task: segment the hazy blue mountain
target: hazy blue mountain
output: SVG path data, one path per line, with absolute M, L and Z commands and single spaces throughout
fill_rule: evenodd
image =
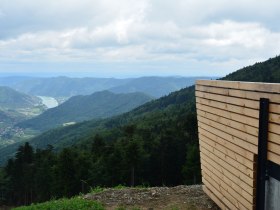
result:
M 92 119 L 96 119 L 105 118 L 120 114 L 131 110 L 153 99 L 152 98 L 142 93 L 117 94 L 107 91 L 101 91 L 90 95 L 82 96 L 81 95 L 72 97 L 68 100 L 60 105 L 54 108 L 48 110 L 36 117 L 20 123 L 18 126 L 25 128 L 30 128 L 41 131 L 60 126 L 66 123 L 73 122 L 79 122 Z
M 91 94 L 98 91 L 105 90 L 109 89 L 109 88 L 124 84 L 128 79 L 122 79 L 124 80 L 119 79 L 109 78 L 80 78 L 58 77 L 53 77 L 51 78 L 30 78 L 26 80 L 21 81 L 12 86 L 16 89 L 21 90 L 26 93 L 34 95 L 46 96 L 57 97 L 69 97 L 77 95 L 86 95 Z
M 10 109 L 26 108 L 30 108 L 35 106 L 41 103 L 41 100 L 38 98 L 37 97 L 28 95 L 17 91 L 9 87 L 4 86 L 0 86 L 0 107 Z
M 0 85 L 3 86 L 7 86 L 12 87 L 22 82 L 27 80 L 32 79 L 32 77 L 20 76 L 8 76 L 6 77 L 0 77 Z
M 111 88 L 110 91 L 117 93 L 124 93 L 139 92 L 143 92 L 148 94 L 154 97 L 158 98 L 185 87 L 190 86 L 194 84 L 195 80 L 199 79 L 203 79 L 207 77 L 152 77 L 140 77 L 126 83 L 126 84 Z
M 107 90 L 117 93 L 121 93 L 142 92 L 146 94 L 157 98 L 168 94 L 171 92 L 178 90 L 184 87 L 192 85 L 196 79 L 206 77 L 146 77 L 125 79 L 105 78 L 77 78 L 61 77 L 43 78 L 21 77 L 7 77 L 5 78 L 0 78 L 0 85 L 6 85 L 31 95 L 47 96 L 56 97 L 69 97 L 77 95 L 88 95 L 98 91 Z

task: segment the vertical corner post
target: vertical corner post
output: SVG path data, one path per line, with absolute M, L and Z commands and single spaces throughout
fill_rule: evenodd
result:
M 263 98 L 260 99 L 259 119 L 259 123 L 258 144 L 258 148 L 257 179 L 257 190 L 256 209 L 259 210 L 264 210 L 265 208 L 265 184 L 267 173 L 267 148 L 268 132 L 268 128 L 269 106 L 269 99 Z

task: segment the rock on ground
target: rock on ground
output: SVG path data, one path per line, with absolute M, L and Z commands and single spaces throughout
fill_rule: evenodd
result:
M 164 210 L 179 210 L 183 209 L 192 210 L 217 210 L 219 209 L 216 205 L 203 191 L 201 185 L 194 185 L 188 186 L 180 185 L 182 186 L 170 187 L 162 187 L 140 188 L 129 188 L 119 189 L 109 188 L 99 193 L 89 194 L 85 195 L 85 199 L 89 199 L 99 201 L 104 204 L 105 208 L 109 210 L 114 209 L 121 207 L 125 209 L 131 209 Z

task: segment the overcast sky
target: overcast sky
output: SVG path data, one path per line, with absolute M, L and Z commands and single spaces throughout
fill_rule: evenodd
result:
M 0 76 L 9 74 L 18 75 L 30 74 L 35 75 L 59 75 L 109 77 L 134 77 L 148 75 L 214 76 L 222 76 L 245 66 L 279 55 L 280 49 L 280 25 L 279 0 L 157 0 L 0 0 Z

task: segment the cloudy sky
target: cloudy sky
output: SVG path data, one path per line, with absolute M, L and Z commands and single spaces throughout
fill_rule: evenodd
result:
M 109 77 L 134 77 L 148 75 L 214 76 L 222 76 L 228 73 L 258 61 L 262 61 L 280 54 L 280 25 L 279 0 L 137 0 L 0 0 L 0 75 L 59 75 Z

